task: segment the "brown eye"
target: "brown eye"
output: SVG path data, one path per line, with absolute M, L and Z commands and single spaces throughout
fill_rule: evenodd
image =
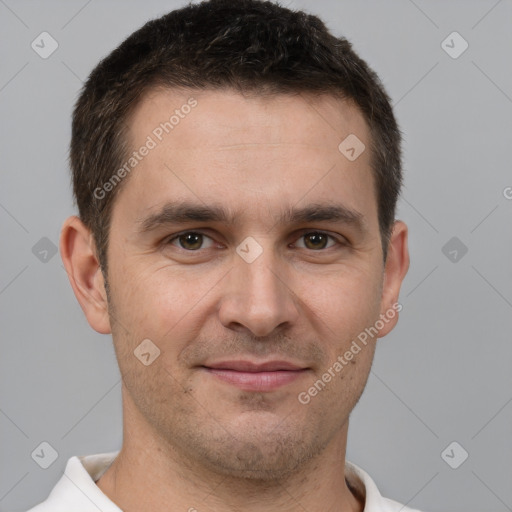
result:
M 325 233 L 321 232 L 312 232 L 302 235 L 301 237 L 304 241 L 305 248 L 313 250 L 319 250 L 327 248 L 330 239 L 334 240 L 331 236 Z M 328 247 L 330 247 L 336 243 L 335 242 Z
M 176 245 L 174 242 L 178 242 L 180 247 L 185 250 L 194 251 L 206 247 L 202 247 L 204 243 L 205 239 L 211 242 L 210 238 L 200 233 L 194 232 L 187 232 L 179 235 L 169 240 L 169 244 Z

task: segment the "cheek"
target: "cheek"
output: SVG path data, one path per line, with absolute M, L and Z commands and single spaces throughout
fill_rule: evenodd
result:
M 124 265 L 123 270 L 118 272 L 112 287 L 116 291 L 112 298 L 115 308 L 113 323 L 118 324 L 113 331 L 114 342 L 119 355 L 119 364 L 124 366 L 125 371 L 137 370 L 139 363 L 133 356 L 134 349 L 145 339 L 151 340 L 160 351 L 158 363 L 170 368 L 177 378 L 181 371 L 178 361 L 180 354 L 191 342 L 199 336 L 205 322 L 212 313 L 212 305 L 208 299 L 208 294 L 220 278 L 213 272 L 200 276 L 191 271 L 180 271 L 168 265 L 160 266 Z M 164 373 L 161 377 L 165 379 L 170 377 Z
M 378 317 L 380 309 L 381 288 L 380 277 L 376 272 L 371 272 L 364 269 L 341 269 L 339 272 L 313 276 L 306 280 L 303 275 L 297 282 L 300 287 L 299 296 L 312 314 L 316 316 L 336 333 L 342 333 L 344 338 L 349 334 L 358 334 L 353 329 L 363 329 L 374 322 Z
M 114 284 L 115 296 L 113 295 L 117 311 L 124 321 L 136 326 L 139 331 L 149 329 L 156 334 L 161 334 L 170 328 L 192 308 L 194 296 L 198 293 L 191 284 L 195 281 L 190 282 L 164 268 L 160 269 L 134 264 L 121 267 L 116 275 Z
M 176 356 L 190 337 L 191 306 L 196 302 L 185 284 L 176 278 L 164 277 L 163 273 L 150 268 L 142 272 L 135 266 L 124 265 L 112 279 L 114 313 L 112 334 L 119 367 L 125 384 L 131 396 L 148 417 L 160 422 L 168 411 L 169 394 L 176 396 L 184 393 L 181 369 L 175 365 Z M 151 359 L 159 349 L 158 356 L 147 365 L 144 364 L 141 353 L 149 351 Z M 154 413 L 155 404 L 160 404 L 161 413 Z M 143 340 L 150 340 L 155 345 L 142 345 Z M 138 346 L 150 348 L 138 349 Z
M 340 411 L 340 419 L 354 406 L 363 391 L 372 363 L 377 338 L 368 335 L 367 329 L 374 325 L 379 316 L 380 308 L 380 288 L 377 276 L 364 272 L 360 272 L 342 277 L 321 280 L 324 286 L 317 288 L 308 305 L 310 317 L 309 322 L 316 333 L 326 356 L 326 365 L 318 370 L 315 378 L 322 380 L 315 386 L 322 389 L 318 405 L 322 403 L 327 407 L 340 407 L 340 404 L 345 404 Z M 317 392 L 312 388 L 312 393 Z

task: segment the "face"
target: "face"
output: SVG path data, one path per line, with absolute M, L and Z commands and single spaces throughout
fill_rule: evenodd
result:
M 130 118 L 132 148 L 149 147 L 130 173 L 113 207 L 109 245 L 110 325 L 124 385 L 125 421 L 144 422 L 166 449 L 222 473 L 272 479 L 290 473 L 328 448 L 344 431 L 350 413 L 363 391 L 373 358 L 376 336 L 349 360 L 343 357 L 359 334 L 375 324 L 397 298 L 397 279 L 386 278 L 377 214 L 377 202 L 368 148 L 355 160 L 347 158 L 337 147 L 351 133 L 370 148 L 369 130 L 357 108 L 329 96 L 284 95 L 269 97 L 244 97 L 231 91 L 176 92 L 159 90 L 148 95 Z M 146 353 L 159 349 L 159 356 L 146 366 L 133 354 L 144 339 Z M 396 320 L 387 321 L 379 336 L 390 331 Z M 161 126 L 178 109 L 171 128 Z M 345 362 L 341 371 L 334 365 L 341 355 Z

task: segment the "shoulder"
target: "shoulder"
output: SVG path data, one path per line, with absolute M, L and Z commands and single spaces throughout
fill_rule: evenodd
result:
M 92 509 L 104 512 L 122 512 L 119 508 L 105 495 L 95 483 L 116 457 L 119 452 L 110 452 L 101 454 L 82 456 L 73 456 L 68 460 L 63 474 L 51 491 L 46 500 L 31 508 L 26 512 L 88 512 Z
M 383 497 L 372 478 L 363 469 L 348 461 L 346 461 L 345 475 L 352 491 L 359 497 L 361 497 L 365 504 L 363 512 L 420 512 L 419 510 L 411 508 L 391 499 Z

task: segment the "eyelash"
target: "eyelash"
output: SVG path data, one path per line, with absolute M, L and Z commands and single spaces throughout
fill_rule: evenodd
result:
M 347 246 L 348 242 L 340 240 L 334 236 L 324 231 L 318 230 L 307 230 L 309 231 L 304 231 L 299 235 L 298 239 L 305 237 L 306 235 L 317 234 L 326 236 L 330 239 L 335 242 L 335 245 L 342 246 Z M 209 236 L 200 230 L 188 230 L 190 231 L 185 231 L 172 235 L 171 237 L 164 240 L 164 245 L 172 245 L 172 242 L 187 234 L 192 234 L 201 235 L 213 241 L 212 237 Z M 175 247 L 183 251 L 191 253 L 198 252 L 202 249 L 190 250 L 182 247 L 176 246 Z M 315 252 L 323 252 L 335 246 L 333 245 L 325 248 L 315 249 L 309 249 L 310 251 Z M 300 249 L 308 249 L 307 247 Z

